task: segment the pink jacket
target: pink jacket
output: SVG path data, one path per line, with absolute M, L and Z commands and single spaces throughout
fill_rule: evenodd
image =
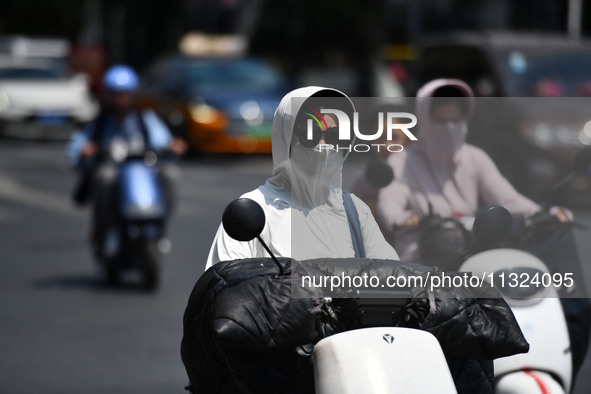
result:
M 480 149 L 464 142 L 467 131 L 466 122 L 445 125 L 431 121 L 429 114 L 433 91 L 448 84 L 462 89 L 469 98 L 469 111 L 473 105 L 473 94 L 470 88 L 462 81 L 450 79 L 440 79 L 429 82 L 420 89 L 417 95 L 416 113 L 418 120 L 418 140 L 403 152 L 391 154 L 388 160 L 394 171 L 395 179 L 392 183 L 380 191 L 378 198 L 378 215 L 387 228 L 391 229 L 394 224 L 402 224 L 414 211 L 421 216 L 428 214 L 430 202 L 435 213 L 444 217 L 461 216 L 474 216 L 479 207 L 491 204 L 501 204 L 515 215 L 529 215 L 539 210 L 539 206 L 516 191 L 512 186 L 500 173 L 491 159 Z M 395 247 L 403 260 L 416 261 L 416 236 L 395 241 Z

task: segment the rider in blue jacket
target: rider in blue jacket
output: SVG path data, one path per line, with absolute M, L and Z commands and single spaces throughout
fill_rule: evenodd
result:
M 125 143 L 128 155 L 142 154 L 149 150 L 157 152 L 168 151 L 173 154 L 180 155 L 186 151 L 186 143 L 181 139 L 173 136 L 163 121 L 151 110 L 137 108 L 135 94 L 139 86 L 139 78 L 133 69 L 125 65 L 117 65 L 108 69 L 103 79 L 104 97 L 101 110 L 96 119 L 88 124 L 81 130 L 73 135 L 67 147 L 67 155 L 70 166 L 81 172 L 81 178 L 74 192 L 73 199 L 79 205 L 85 204 L 92 196 L 97 202 L 93 213 L 94 223 L 93 227 L 94 237 L 103 236 L 99 218 L 109 217 L 113 191 L 118 175 L 116 166 L 104 159 L 112 142 L 116 139 Z M 170 198 L 169 182 L 171 177 L 169 168 L 161 167 L 159 173 L 165 185 L 166 193 Z

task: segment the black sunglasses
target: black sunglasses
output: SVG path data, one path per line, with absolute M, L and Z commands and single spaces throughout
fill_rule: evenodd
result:
M 323 137 L 326 144 L 333 145 L 338 145 L 339 141 L 339 127 L 331 127 L 323 131 L 317 124 L 313 124 L 312 135 L 311 139 L 308 138 L 308 131 L 307 126 L 303 122 L 295 126 L 294 133 L 298 140 L 301 145 L 307 148 L 312 148 L 317 146 L 322 138 Z

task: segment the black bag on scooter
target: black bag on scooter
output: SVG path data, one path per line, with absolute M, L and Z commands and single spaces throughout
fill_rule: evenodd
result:
M 323 291 L 305 288 L 297 285 L 302 275 L 374 275 L 384 278 L 389 276 L 422 275 L 432 272 L 431 268 L 410 263 L 386 260 L 358 259 L 320 259 L 302 263 L 284 258 L 278 259 L 285 268 L 285 275 L 277 276 L 277 266 L 269 259 L 260 258 L 221 262 L 208 269 L 197 282 L 189 299 L 183 320 L 184 332 L 181 348 L 181 355 L 191 383 L 191 390 L 196 393 L 313 393 L 312 371 L 309 357 L 301 357 L 297 350 L 300 346 L 315 343 L 326 336 L 341 331 L 343 327 L 326 319 Z M 509 307 L 495 289 L 483 289 L 485 298 L 479 298 L 465 289 L 441 289 L 432 294 L 425 289 L 417 289 L 405 313 L 420 318 L 411 323 L 434 334 L 449 357 L 450 367 L 460 393 L 469 393 L 469 387 L 477 386 L 482 393 L 492 392 L 491 370 L 493 358 L 527 351 L 528 346 Z M 402 325 L 411 320 L 404 317 L 392 321 L 392 325 Z M 415 313 L 417 309 L 426 307 L 425 313 Z

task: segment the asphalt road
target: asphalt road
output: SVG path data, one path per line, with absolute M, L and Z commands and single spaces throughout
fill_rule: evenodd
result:
M 0 393 L 176 393 L 182 393 L 187 380 L 179 351 L 182 329 L 182 316 L 189 293 L 203 269 L 208 250 L 227 202 L 260 185 L 271 171 L 271 156 L 227 157 L 206 156 L 183 160 L 178 184 L 179 206 L 170 223 L 169 236 L 173 243 L 173 251 L 165 257 L 161 289 L 156 294 L 147 294 L 136 288 L 133 276 L 127 279 L 127 286 L 107 287 L 93 264 L 86 240 L 89 213 L 72 206 L 68 197 L 76 178 L 67 168 L 63 152 L 63 144 L 0 140 Z M 576 393 L 591 393 L 591 364 L 588 359 L 580 375 Z M 578 230 L 580 252 L 591 257 L 590 234 Z M 579 219 L 591 224 L 591 214 L 578 211 Z M 348 169 L 343 183 L 349 185 L 354 170 Z M 585 267 L 587 278 L 591 277 L 591 267 Z

